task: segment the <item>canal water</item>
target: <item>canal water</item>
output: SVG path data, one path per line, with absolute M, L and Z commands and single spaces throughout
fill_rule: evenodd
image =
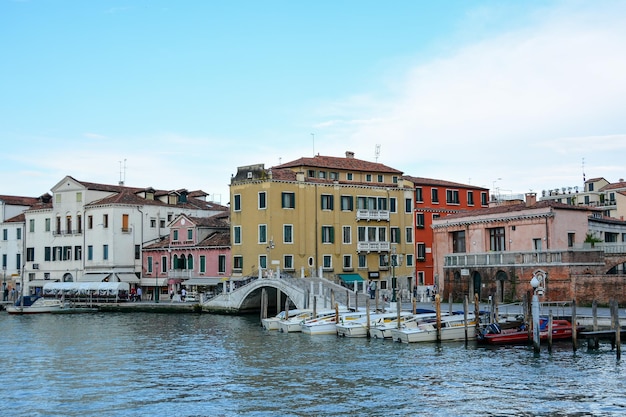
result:
M 626 366 L 606 342 L 599 351 L 590 352 L 583 346 L 574 354 L 569 343 L 555 344 L 551 354 L 545 346 L 538 356 L 528 347 L 487 348 L 457 343 L 403 345 L 397 342 L 269 332 L 262 329 L 257 316 L 250 317 L 184 314 L 106 313 L 59 315 L 10 316 L 3 311 L 0 315 L 1 361 L 0 410 L 7 416 L 414 416 L 610 416 L 626 414 Z

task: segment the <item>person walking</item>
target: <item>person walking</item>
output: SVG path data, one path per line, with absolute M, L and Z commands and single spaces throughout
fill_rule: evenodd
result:
M 141 301 L 142 295 L 142 289 L 141 287 L 137 287 L 136 296 L 137 296 L 137 300 L 140 301 Z

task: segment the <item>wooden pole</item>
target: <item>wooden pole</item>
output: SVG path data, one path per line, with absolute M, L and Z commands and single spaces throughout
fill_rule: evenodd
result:
M 448 301 L 449 307 L 449 315 L 452 315 L 453 309 L 452 294 L 450 291 L 449 295 L 449 299 Z
M 402 296 L 401 293 L 398 297 L 397 308 L 397 319 L 398 323 L 400 322 L 401 314 L 401 304 Z
M 330 292 L 331 304 L 331 308 L 334 308 L 335 304 L 335 298 L 334 289 L 331 289 Z
M 436 294 L 435 298 L 436 316 L 436 323 L 437 337 L 436 339 L 438 343 L 441 342 L 441 311 L 440 294 Z
M 577 339 L 577 318 L 576 305 L 576 301 L 575 298 L 572 302 L 572 324 L 571 322 L 572 330 L 572 343 L 573 351 L 576 352 L 578 346 Z
M 552 334 L 553 330 L 553 316 L 551 308 L 549 311 L 548 328 L 548 350 L 551 354 L 552 350 L 553 338 Z
M 370 298 L 368 297 L 366 297 L 366 305 L 367 325 L 367 337 L 369 338 L 371 337 L 370 332 L 371 328 L 370 317 Z
M 378 308 L 379 292 L 379 282 L 376 286 L 375 291 L 375 311 L 378 311 L 379 307 Z
M 598 330 L 597 307 L 597 300 L 593 300 L 592 305 L 592 311 L 593 323 L 592 328 L 594 332 Z M 599 338 L 597 337 L 592 337 L 594 338 L 589 338 L 588 343 L 588 348 L 591 349 L 598 349 L 599 347 Z
M 265 288 L 262 289 L 261 300 L 261 319 L 263 319 L 267 318 L 267 292 Z
M 285 306 L 285 317 L 287 321 L 289 318 L 289 297 L 286 297 Z
M 317 296 L 314 296 L 313 299 L 313 317 L 314 319 L 317 315 Z
M 464 314 L 464 320 L 465 340 L 465 344 L 467 347 L 468 341 L 468 307 L 469 309 L 468 302 L 468 296 L 466 295 L 465 294 L 463 306 Z
M 346 289 L 346 300 L 347 306 L 349 309 L 350 305 L 350 295 L 349 290 Z
M 480 308 L 478 295 L 476 292 L 474 295 L 474 306 L 475 322 L 476 329 L 477 331 L 479 330 L 479 326 Z
M 417 306 L 417 301 L 416 297 L 413 297 L 412 302 L 412 313 L 415 314 L 416 314 Z
M 614 301 L 615 319 L 615 324 L 616 332 L 615 336 L 616 344 L 615 342 L 616 348 L 616 356 L 617 360 L 621 360 L 621 330 L 619 318 L 619 312 L 618 301 L 616 300 Z

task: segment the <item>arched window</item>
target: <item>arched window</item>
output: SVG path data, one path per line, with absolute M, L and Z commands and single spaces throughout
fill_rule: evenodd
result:
M 193 270 L 194 268 L 193 255 L 190 254 L 187 259 L 187 269 L 189 270 Z
M 173 257 L 173 268 L 174 270 L 179 269 L 178 259 L 178 255 L 175 254 Z

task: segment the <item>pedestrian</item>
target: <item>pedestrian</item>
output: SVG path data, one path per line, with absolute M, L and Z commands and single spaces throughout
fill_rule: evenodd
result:
M 16 289 L 14 288 L 12 288 L 10 294 L 11 300 L 9 301 L 16 301 Z
M 136 296 L 137 294 L 137 300 L 140 301 L 141 301 L 142 295 L 142 289 L 141 287 L 137 287 Z
M 183 301 L 184 302 L 186 297 L 186 293 L 187 293 L 185 288 L 184 287 L 181 291 L 181 301 Z
M 370 281 L 369 288 L 370 295 L 370 299 L 375 299 L 376 287 L 376 282 L 374 281 Z
M 8 301 L 9 291 L 8 287 L 5 286 L 3 293 L 3 301 Z
M 170 298 L 170 302 L 173 302 L 174 294 L 175 294 L 174 289 L 171 289 L 169 293 Z

